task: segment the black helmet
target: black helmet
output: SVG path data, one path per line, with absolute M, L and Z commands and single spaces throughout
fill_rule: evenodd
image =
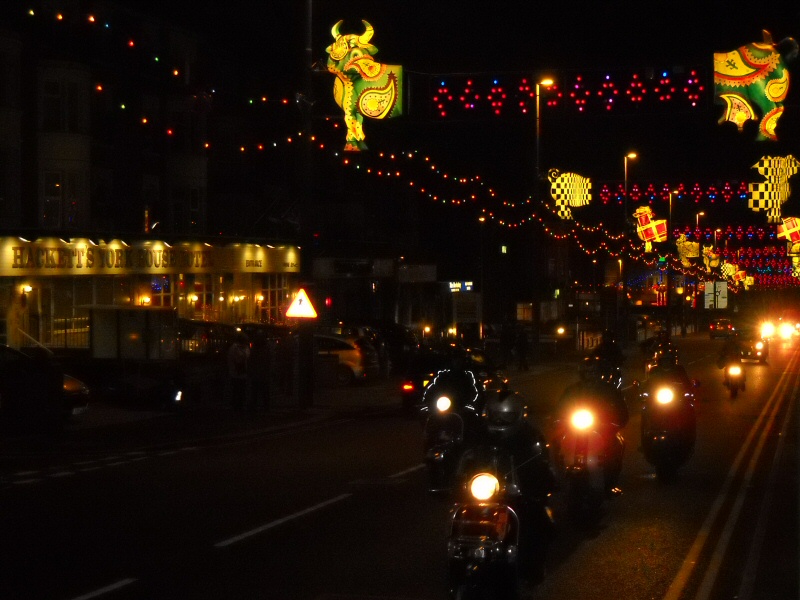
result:
M 506 390 L 497 390 L 490 393 L 482 413 L 486 419 L 487 429 L 490 436 L 497 439 L 504 439 L 513 436 L 524 427 L 527 416 L 527 406 L 523 398 L 517 394 Z

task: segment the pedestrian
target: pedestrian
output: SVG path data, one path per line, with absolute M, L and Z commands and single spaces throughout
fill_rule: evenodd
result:
M 272 373 L 272 345 L 264 332 L 260 331 L 256 335 L 253 340 L 248 367 L 248 372 L 250 383 L 250 407 L 255 410 L 262 406 L 265 411 L 270 408 L 270 388 Z
M 239 333 L 230 347 L 227 354 L 228 375 L 231 407 L 235 410 L 242 410 L 246 401 L 248 378 L 247 378 L 249 354 L 249 345 L 247 336 L 243 333 Z

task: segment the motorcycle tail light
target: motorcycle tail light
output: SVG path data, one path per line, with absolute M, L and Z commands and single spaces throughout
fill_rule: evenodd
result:
M 493 475 L 489 473 L 481 473 L 474 476 L 470 482 L 469 487 L 471 495 L 477 500 L 484 501 L 488 500 L 498 493 L 500 488 L 498 479 Z
M 740 365 L 733 365 L 729 367 L 728 371 L 729 375 L 733 375 L 736 376 L 741 375 L 742 370 Z
M 449 397 L 445 396 L 440 396 L 436 401 L 436 407 L 439 412 L 446 412 L 452 406 L 452 402 Z
M 674 392 L 669 388 L 660 388 L 656 393 L 656 399 L 658 403 L 663 404 L 668 404 L 672 402 L 674 398 Z
M 591 427 L 594 421 L 594 417 L 590 410 L 584 409 L 579 409 L 572 413 L 570 420 L 573 427 L 580 430 L 583 430 Z

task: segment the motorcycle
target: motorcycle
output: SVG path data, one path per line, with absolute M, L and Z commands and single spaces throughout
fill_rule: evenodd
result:
M 443 493 L 451 490 L 459 461 L 464 450 L 479 442 L 484 426 L 481 416 L 484 400 L 485 382 L 477 380 L 472 371 L 440 371 L 425 390 L 420 414 L 424 422 L 423 433 L 424 460 L 429 478 L 429 492 L 434 493 Z
M 572 405 L 561 425 L 561 429 L 554 443 L 557 464 L 566 481 L 566 496 L 568 513 L 582 520 L 593 520 L 598 517 L 601 508 L 609 492 L 613 494 L 618 490 L 610 485 L 621 468 L 621 457 L 624 450 L 624 439 L 620 432 L 615 430 L 612 436 L 609 424 L 602 424 L 596 409 L 589 403 Z
M 696 421 L 694 388 L 699 386 L 698 380 L 691 380 L 688 384 L 677 381 L 656 381 L 651 385 L 643 387 L 635 380 L 634 386 L 641 389 L 639 398 L 642 402 L 641 423 L 641 450 L 648 462 L 656 468 L 657 477 L 662 480 L 670 478 L 693 454 L 696 437 Z
M 724 385 L 728 388 L 731 400 L 737 397 L 739 391 L 745 391 L 745 373 L 741 362 L 731 362 L 724 367 Z
M 517 598 L 521 578 L 538 579 L 543 576 L 544 556 L 553 531 L 552 513 L 547 501 L 548 496 L 541 498 L 528 497 L 521 492 L 520 477 L 512 454 L 501 446 L 491 445 L 471 449 L 464 454 L 457 502 L 451 512 L 451 521 L 448 539 L 448 587 L 450 597 L 457 600 L 473 598 Z

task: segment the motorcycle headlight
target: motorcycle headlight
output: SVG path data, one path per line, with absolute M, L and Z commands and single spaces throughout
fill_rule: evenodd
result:
M 446 412 L 452 406 L 452 402 L 449 397 L 445 396 L 440 396 L 436 401 L 436 407 L 439 412 Z
M 668 404 L 672 402 L 674 398 L 674 394 L 671 388 L 660 388 L 656 393 L 656 399 L 658 403 L 663 404 Z
M 731 365 L 728 370 L 728 374 L 736 376 L 741 375 L 742 370 L 740 365 L 736 365 Z
M 586 409 L 579 409 L 572 414 L 570 421 L 573 427 L 580 430 L 586 429 L 592 426 L 594 419 L 593 413 Z
M 498 479 L 494 475 L 487 473 L 481 473 L 474 476 L 470 482 L 469 487 L 471 495 L 476 499 L 482 501 L 488 500 L 498 493 L 500 488 Z

